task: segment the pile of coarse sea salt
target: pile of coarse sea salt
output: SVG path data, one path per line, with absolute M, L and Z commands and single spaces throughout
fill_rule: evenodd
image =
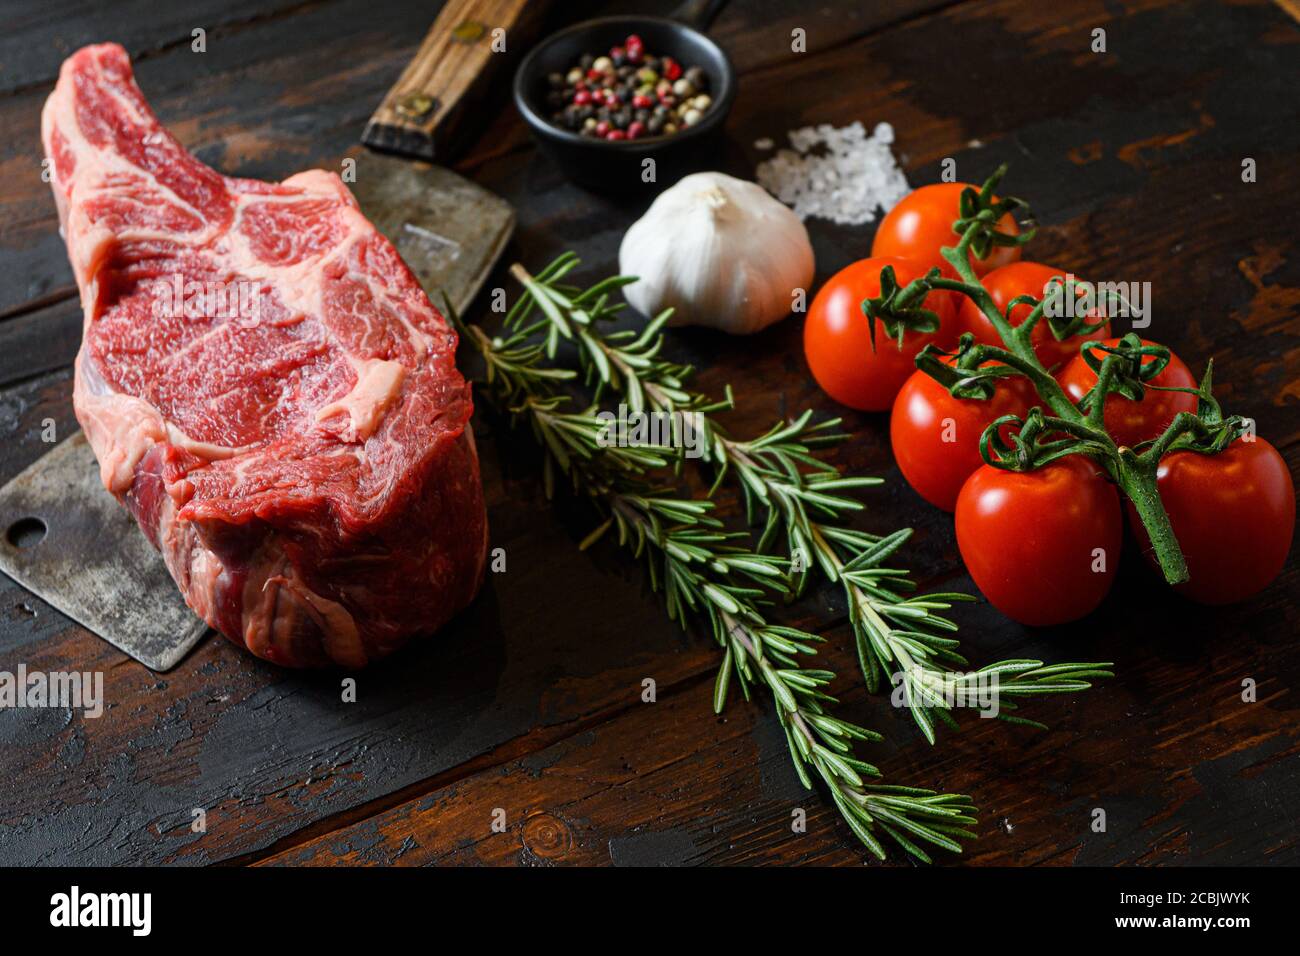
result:
M 861 121 L 848 126 L 839 128 L 826 124 L 794 130 L 788 133 L 792 149 L 783 149 L 757 167 L 757 182 L 792 208 L 802 220 L 814 216 L 845 224 L 859 224 L 874 221 L 877 211 L 887 212 L 911 190 L 889 147 L 894 140 L 893 126 L 880 122 L 869 137 Z

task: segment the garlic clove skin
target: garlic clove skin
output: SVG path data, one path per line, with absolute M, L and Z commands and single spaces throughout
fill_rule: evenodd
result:
M 623 291 L 630 304 L 650 317 L 671 306 L 675 310 L 671 325 L 697 324 L 717 328 L 732 334 L 752 334 L 790 314 L 795 289 L 809 290 L 816 268 L 807 230 L 795 213 L 756 184 L 715 172 L 689 175 L 661 194 L 625 235 L 620 248 L 620 273 L 641 277 Z

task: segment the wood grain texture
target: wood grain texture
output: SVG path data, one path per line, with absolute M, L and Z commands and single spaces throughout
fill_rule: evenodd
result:
M 135 62 L 137 79 L 158 116 L 198 158 L 227 174 L 277 180 L 314 165 L 337 169 L 342 157 L 355 146 L 372 112 L 417 50 L 433 15 L 433 8 L 394 0 L 324 0 L 287 6 L 283 15 L 254 18 L 211 31 L 206 54 L 191 52 L 188 25 L 164 17 L 149 36 L 149 54 Z M 107 29 L 93 33 L 67 9 L 48 28 L 60 39 L 31 39 L 40 56 L 21 88 L 0 101 L 0 319 L 76 295 L 47 182 L 41 182 L 40 111 L 64 56 L 81 44 L 123 34 Z M 789 31 L 776 28 L 782 7 L 778 0 L 730 4 L 715 23 L 715 33 L 734 36 L 728 47 L 741 73 L 789 57 Z M 487 129 L 456 160 L 455 168 L 471 174 L 489 159 L 530 148 L 527 130 L 510 105 L 507 84 L 499 83 L 481 108 Z M 889 0 L 838 17 L 818 14 L 810 50 L 829 49 L 932 4 L 935 0 Z M 556 29 L 575 19 L 636 8 L 632 1 L 609 5 L 591 0 L 554 5 L 543 29 Z
M 770 710 L 733 701 L 721 719 L 708 706 L 716 654 L 706 640 L 673 632 L 638 569 L 614 550 L 575 551 L 591 517 L 572 501 L 544 502 L 530 443 L 482 409 L 476 419 L 493 535 L 510 562 L 472 609 L 438 639 L 360 677 L 360 703 L 341 705 L 337 676 L 281 673 L 215 640 L 160 680 L 0 578 L 0 667 L 103 669 L 112 710 L 97 722 L 68 712 L 0 711 L 0 862 L 544 863 L 859 863 L 864 857 L 823 799 L 797 787 Z M 1300 465 L 1300 271 L 1293 232 L 1300 204 L 1288 176 L 1300 158 L 1300 28 L 1275 4 L 1210 2 L 822 4 L 805 15 L 775 3 L 732 0 L 713 28 L 743 71 L 718 168 L 746 177 L 766 154 L 752 144 L 806 123 L 891 122 L 912 184 L 934 181 L 945 156 L 970 180 L 1009 160 L 1009 186 L 1032 201 L 1042 227 L 1031 256 L 1089 277 L 1153 283 L 1153 336 L 1198 370 L 1213 356 L 1218 393 L 1230 411 L 1254 416 L 1295 472 Z M 865 753 L 894 781 L 969 792 L 981 808 L 980 838 L 962 858 L 975 864 L 1300 863 L 1290 808 L 1300 797 L 1296 715 L 1300 574 L 1294 559 L 1267 592 L 1236 608 L 1204 609 L 1171 598 L 1129 548 L 1113 596 L 1086 622 L 1042 632 L 1016 626 L 982 603 L 958 613 L 970 658 L 980 664 L 1009 656 L 1116 660 L 1118 678 L 1082 697 L 1029 705 L 1055 729 L 1048 735 L 975 719 L 929 748 L 904 714 L 857 691 L 836 595 L 817 592 L 791 613 L 828 635 L 827 661 L 840 671 L 846 714 L 887 734 Z M 238 24 L 202 59 L 165 42 L 139 65 L 142 86 L 183 141 L 224 172 L 275 179 L 344 154 L 427 24 L 428 14 L 396 2 L 336 0 Z M 71 429 L 70 368 L 79 314 L 40 167 L 36 117 L 46 90 L 31 87 L 0 98 L 0 307 L 0 480 L 40 455 L 43 420 Z M 744 341 L 690 328 L 672 332 L 673 357 L 699 365 L 701 386 L 717 394 L 730 381 L 743 404 L 727 423 L 742 436 L 805 407 L 843 416 L 855 439 L 834 455 L 849 471 L 884 476 L 859 524 L 872 530 L 917 529 L 902 558 L 926 586 L 968 588 L 948 517 L 925 505 L 902 482 L 890 454 L 885 419 L 841 410 L 818 392 L 802 361 L 799 322 L 791 320 Z M 519 210 L 518 236 L 490 287 L 514 258 L 533 265 L 568 247 L 580 252 L 587 279 L 614 270 L 619 238 L 645 204 L 580 191 L 530 147 L 522 123 L 504 104 L 458 165 Z M 819 282 L 868 251 L 873 229 L 811 222 Z M 789 31 L 807 16 L 809 54 L 789 53 Z M 191 808 L 208 808 L 208 834 L 189 832 Z M 621 5 L 589 3 L 564 11 L 574 19 Z M 793 808 L 808 809 L 808 833 L 790 832 Z M 1107 30 L 1108 53 L 1087 51 L 1095 27 Z M 1107 809 L 1108 833 L 1087 829 L 1095 807 Z M 659 703 L 640 702 L 643 678 L 657 680 Z M 1240 702 L 1243 679 L 1259 683 L 1259 703 Z M 1241 182 L 1241 161 L 1257 160 L 1258 182 Z M 506 811 L 506 832 L 490 829 L 496 807 Z
M 418 50 L 369 121 L 361 139 L 372 148 L 427 160 L 442 159 L 453 147 L 472 108 L 484 98 L 486 84 L 502 76 L 507 64 L 518 61 L 518 51 L 525 47 L 545 5 L 541 0 L 446 0 Z M 498 30 L 503 47 L 496 47 Z
M 804 790 L 791 769 L 784 738 L 774 720 L 737 700 L 720 719 L 710 716 L 712 684 L 705 678 L 542 750 L 480 772 L 271 857 L 266 865 L 518 865 L 857 864 L 863 857 L 832 806 Z M 1294 792 L 1295 716 L 1284 704 L 1281 680 L 1260 689 L 1261 704 L 1242 704 L 1230 678 L 1188 695 L 1157 695 L 1153 700 L 1122 686 L 1108 689 L 1108 708 L 1049 703 L 1038 712 L 1061 730 L 1049 735 L 971 717 L 960 735 L 943 734 L 933 752 L 910 732 L 905 714 L 879 716 L 880 708 L 865 708 L 857 688 L 841 696 L 851 714 L 870 713 L 891 743 L 869 749 L 887 775 L 914 777 L 923 771 L 931 784 L 972 795 L 986 813 L 963 857 L 973 863 L 1067 865 L 1294 863 L 1300 855 L 1296 833 L 1277 826 L 1271 793 Z M 1166 647 L 1127 656 L 1126 666 L 1154 675 L 1177 667 L 1176 654 Z M 1115 752 L 1112 708 L 1122 709 L 1127 747 Z M 1090 830 L 1096 807 L 1107 811 L 1107 833 Z M 1253 794 L 1243 800 L 1234 780 L 1249 779 Z M 797 811 L 807 814 L 806 832 L 794 830 Z M 847 672 L 852 660 L 840 653 L 832 661 Z M 848 636 L 841 628 L 827 635 L 842 646 Z M 1203 645 L 1197 648 L 1215 663 L 1225 663 Z M 1194 767 L 1184 761 L 1188 749 L 1199 754 Z
M 166 49 L 192 45 L 197 29 L 215 40 L 231 29 L 288 16 L 303 6 L 303 0 L 193 0 L 187 3 L 159 3 L 154 0 L 117 0 L 111 3 L 85 3 L 78 0 L 7 0 L 0 12 L 0 97 L 16 90 L 52 86 L 62 59 L 82 46 L 111 39 L 122 44 L 137 62 Z

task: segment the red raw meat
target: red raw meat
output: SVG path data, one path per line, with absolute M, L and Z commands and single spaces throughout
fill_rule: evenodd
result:
M 105 486 L 128 508 L 157 547 L 190 606 L 214 627 L 261 658 L 290 666 L 361 666 L 440 626 L 472 599 L 483 577 L 487 526 L 472 432 L 470 388 L 453 364 L 457 338 L 388 241 L 364 216 L 337 175 L 306 170 L 278 184 L 224 177 L 196 160 L 159 124 L 134 81 L 128 56 L 120 45 L 84 47 L 66 60 L 43 114 L 42 132 L 62 228 L 84 308 L 84 339 L 75 365 L 75 412 L 97 456 Z

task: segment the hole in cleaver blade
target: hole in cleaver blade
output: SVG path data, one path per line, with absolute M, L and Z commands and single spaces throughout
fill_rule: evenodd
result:
M 129 514 L 102 486 L 97 462 L 83 434 L 79 432 L 52 449 L 0 490 L 0 570 L 50 605 L 154 671 L 167 671 L 176 665 L 208 631 L 207 625 L 188 608 L 157 550 L 150 544 Z

